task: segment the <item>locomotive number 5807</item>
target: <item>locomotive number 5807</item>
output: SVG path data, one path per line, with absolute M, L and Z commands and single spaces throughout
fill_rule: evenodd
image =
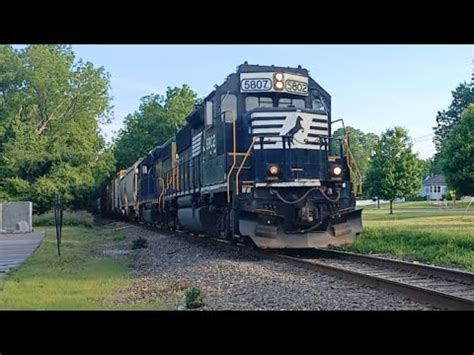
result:
M 242 91 L 270 91 L 272 86 L 272 82 L 271 79 L 261 78 L 263 79 L 245 79 L 243 80 L 241 85 Z

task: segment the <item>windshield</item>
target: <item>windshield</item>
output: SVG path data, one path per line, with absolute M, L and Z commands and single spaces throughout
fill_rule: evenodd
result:
M 257 108 L 271 108 L 275 107 L 282 108 L 290 108 L 292 107 L 301 109 L 308 108 L 320 111 L 327 112 L 326 108 L 324 103 L 320 97 L 313 98 L 312 102 L 310 107 L 307 107 L 305 99 L 301 98 L 283 97 L 274 98 L 269 96 L 248 96 L 245 100 L 245 110 L 250 111 Z
M 326 109 L 324 103 L 323 103 L 321 98 L 317 97 L 319 98 L 314 98 L 312 101 L 312 107 L 313 109 L 326 112 Z
M 304 99 L 300 98 L 294 98 L 286 97 L 274 98 L 267 96 L 248 96 L 245 101 L 246 111 L 250 111 L 256 108 L 274 108 L 272 107 L 285 108 L 291 107 L 300 108 L 306 108 L 306 104 Z

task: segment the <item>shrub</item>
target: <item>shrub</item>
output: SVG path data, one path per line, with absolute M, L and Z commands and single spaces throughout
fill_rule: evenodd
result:
M 132 249 L 148 248 L 148 243 L 146 239 L 141 237 L 138 237 L 140 238 L 134 240 L 132 243 Z
M 117 233 L 113 238 L 114 241 L 121 241 L 125 239 L 125 235 L 122 233 Z
M 407 197 L 406 199 L 407 203 L 409 201 L 426 201 L 427 198 L 426 197 L 418 196 L 410 196 L 412 197 Z
M 200 288 L 196 287 L 192 287 L 186 291 L 185 298 L 185 303 L 187 308 L 189 309 L 193 309 L 198 308 L 204 306 L 203 295 L 203 293 Z
M 63 226 L 78 226 L 93 227 L 93 215 L 85 211 L 71 211 L 65 210 L 63 213 Z M 40 215 L 33 215 L 33 226 L 55 226 L 55 218 L 54 211 L 49 211 Z

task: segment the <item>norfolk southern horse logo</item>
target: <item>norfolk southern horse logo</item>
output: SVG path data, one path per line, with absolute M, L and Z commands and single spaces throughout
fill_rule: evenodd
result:
M 302 124 L 301 124 L 303 120 L 301 116 L 298 116 L 296 120 L 296 122 L 295 126 L 288 131 L 284 136 L 289 136 L 293 138 L 296 133 L 303 129 Z

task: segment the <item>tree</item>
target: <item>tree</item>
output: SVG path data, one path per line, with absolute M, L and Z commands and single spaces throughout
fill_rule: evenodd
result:
M 365 133 L 358 129 L 348 126 L 345 131 L 349 133 L 351 150 L 353 154 L 362 177 L 362 181 L 364 181 L 371 161 L 371 157 L 380 138 L 375 133 Z M 339 148 L 339 141 L 344 137 L 344 129 L 340 128 L 333 133 L 333 151 L 337 152 Z
M 438 113 L 436 118 L 437 126 L 433 128 L 435 133 L 434 141 L 438 152 L 440 151 L 445 138 L 451 129 L 460 121 L 462 113 L 470 104 L 474 102 L 474 85 L 463 82 L 452 92 L 453 100 L 447 110 L 444 110 Z
M 460 121 L 446 136 L 440 154 L 442 167 L 446 177 L 449 186 L 453 188 L 461 195 L 474 195 L 474 105 L 471 105 L 464 113 Z
M 367 188 L 369 193 L 380 198 L 386 199 L 390 201 L 390 214 L 393 214 L 393 200 L 398 197 L 406 197 L 415 196 L 421 187 L 421 181 L 422 167 L 416 153 L 412 153 L 412 147 L 406 129 L 399 127 L 395 127 L 384 132 L 381 137 L 375 148 L 375 153 L 372 159 L 372 163 L 367 173 Z
M 92 63 L 78 60 L 69 46 L 55 45 L 31 45 L 19 50 L 5 45 L 0 47 L 0 144 L 0 178 L 3 197 L 9 199 L 31 199 L 37 211 L 41 212 L 50 208 L 55 194 L 59 192 L 64 195 L 64 201 L 70 205 L 75 201 L 85 201 L 89 193 L 97 183 L 107 178 L 114 168 L 113 156 L 109 152 L 99 131 L 99 122 L 108 122 L 110 113 L 109 76 L 102 67 L 96 69 Z
M 194 108 L 197 101 L 197 94 L 186 85 L 184 85 L 180 88 L 168 88 L 165 96 L 153 94 L 143 97 L 138 111 L 128 115 L 124 121 L 125 127 L 119 133 L 114 142 L 114 153 L 117 160 L 117 168 L 121 169 L 129 167 L 139 158 L 156 146 L 164 143 L 185 124 L 185 118 Z
M 427 159 L 419 159 L 419 161 L 421 169 L 421 176 L 423 179 L 431 175 L 432 171 L 433 158 L 429 158 Z

